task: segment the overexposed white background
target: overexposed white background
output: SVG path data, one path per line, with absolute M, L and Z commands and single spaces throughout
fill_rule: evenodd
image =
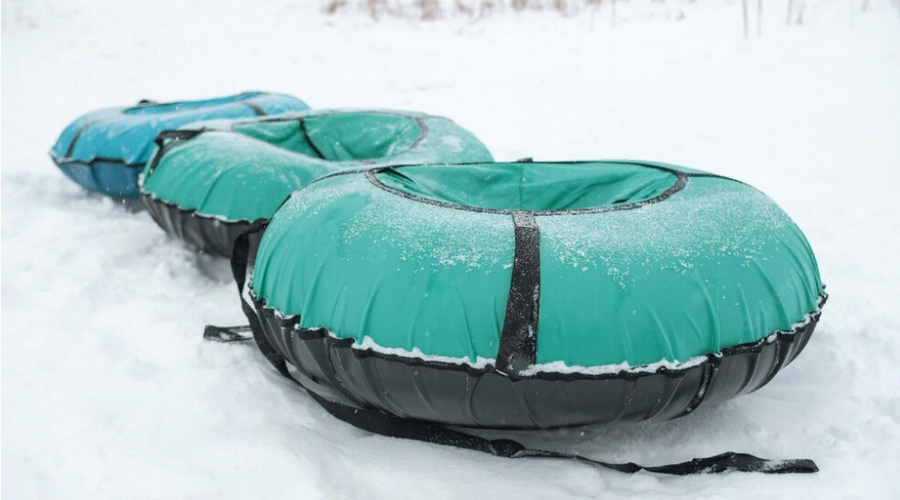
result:
M 58 1 L 33 3 L 2 0 L 2 178 L 2 494 L 8 498 L 598 498 L 842 498 L 895 499 L 900 497 L 900 269 L 900 8 L 895 0 L 796 0 L 789 25 L 787 0 L 765 1 L 760 25 L 755 1 L 750 3 L 750 37 L 744 38 L 740 1 L 724 0 L 618 2 L 595 4 L 571 2 L 516 12 L 509 3 L 459 2 L 471 15 L 442 0 L 434 21 L 424 21 L 416 2 L 364 3 L 351 1 L 329 16 L 327 2 Z M 242 315 L 224 262 L 196 255 L 158 229 L 146 213 L 131 212 L 105 198 L 87 194 L 56 170 L 46 153 L 65 124 L 89 109 L 138 101 L 200 98 L 254 89 L 294 93 L 314 107 L 384 107 L 414 109 L 448 116 L 477 134 L 502 161 L 531 156 L 539 160 L 623 158 L 663 160 L 739 178 L 769 193 L 794 219 L 809 237 L 831 296 L 819 328 L 804 353 L 762 390 L 677 421 L 524 437 L 530 442 L 608 460 L 666 463 L 733 450 L 769 457 L 816 459 L 822 472 L 806 476 L 721 475 L 677 478 L 642 474 L 629 476 L 561 461 L 500 459 L 472 452 L 368 435 L 332 418 L 304 394 L 279 378 L 252 348 L 205 343 L 200 336 L 205 323 L 241 324 Z

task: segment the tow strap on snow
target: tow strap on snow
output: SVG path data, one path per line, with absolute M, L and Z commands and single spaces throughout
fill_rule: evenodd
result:
M 818 471 L 817 464 L 809 459 L 770 460 L 743 453 L 729 452 L 679 463 L 656 466 L 643 466 L 633 462 L 613 463 L 593 459 L 575 454 L 556 451 L 531 449 L 516 441 L 507 439 L 491 440 L 463 432 L 440 424 L 395 416 L 380 410 L 335 402 L 322 396 L 317 390 L 319 384 L 300 373 L 289 369 L 287 361 L 266 338 L 254 307 L 243 297 L 249 260 L 249 235 L 264 229 L 267 223 L 253 225 L 235 241 L 231 265 L 239 293 L 243 310 L 249 322 L 249 326 L 226 327 L 206 326 L 203 338 L 213 341 L 229 343 L 254 340 L 262 353 L 283 376 L 300 386 L 331 415 L 357 428 L 383 436 L 407 439 L 477 451 L 505 458 L 556 458 L 572 460 L 625 473 L 635 473 L 642 470 L 655 473 L 675 475 L 687 475 L 703 473 L 742 472 L 756 472 L 772 474 L 789 473 L 813 473 Z

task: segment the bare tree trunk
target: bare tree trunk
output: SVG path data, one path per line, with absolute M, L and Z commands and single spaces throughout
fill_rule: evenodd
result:
M 788 0 L 788 6 L 786 23 L 789 27 L 790 26 L 792 22 L 793 0 Z
M 615 27 L 617 22 L 616 15 L 616 0 L 611 0 L 611 24 L 614 28 Z
M 763 0 L 757 0 L 757 32 L 759 38 L 762 34 L 762 22 L 763 4 Z
M 742 7 L 743 21 L 743 25 L 744 35 L 745 39 L 749 37 L 749 32 L 748 9 L 748 0 L 741 0 Z

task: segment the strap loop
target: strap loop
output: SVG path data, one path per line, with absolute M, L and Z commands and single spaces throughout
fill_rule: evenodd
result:
M 153 174 L 166 150 L 173 143 L 166 144 L 165 140 L 172 140 L 176 141 L 187 140 L 194 138 L 206 130 L 200 129 L 193 129 L 191 130 L 165 130 L 160 132 L 154 140 L 157 149 L 152 158 L 146 176 L 147 177 Z
M 204 330 L 204 339 L 216 342 L 226 343 L 239 342 L 244 342 L 253 340 L 252 336 L 241 335 L 251 331 L 249 325 L 226 327 L 220 327 L 212 325 L 207 325 Z
M 175 140 L 190 140 L 204 131 L 201 129 L 178 129 L 176 130 L 164 130 L 158 133 L 158 134 L 154 141 L 159 148 L 162 149 L 166 140 L 174 139 Z

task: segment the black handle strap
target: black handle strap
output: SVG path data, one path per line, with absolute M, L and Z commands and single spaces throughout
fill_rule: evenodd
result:
M 263 232 L 268 225 L 268 220 L 256 222 L 236 239 L 233 248 L 231 260 L 232 273 L 238 289 L 242 309 L 249 322 L 249 328 L 252 333 L 252 337 L 256 342 L 257 346 L 269 362 L 284 376 L 293 380 L 288 369 L 286 361 L 277 351 L 266 338 L 259 319 L 253 306 L 245 299 L 244 294 L 249 266 L 250 246 L 250 236 L 259 232 Z
M 265 229 L 268 223 L 257 223 L 238 237 L 234 245 L 231 262 L 232 271 L 239 293 L 242 307 L 250 326 L 232 327 L 207 326 L 204 335 L 205 339 L 222 342 L 242 342 L 254 339 L 261 352 L 282 375 L 302 388 L 331 415 L 357 428 L 380 435 L 472 450 L 510 459 L 529 458 L 545 458 L 566 459 L 629 474 L 641 471 L 674 475 L 687 475 L 703 473 L 740 472 L 755 472 L 771 474 L 794 473 L 813 473 L 818 471 L 816 464 L 810 459 L 778 460 L 763 459 L 749 454 L 729 452 L 711 457 L 695 459 L 686 462 L 657 466 L 644 466 L 632 462 L 614 463 L 597 460 L 575 454 L 556 451 L 531 449 L 514 440 L 504 439 L 491 440 L 430 422 L 398 417 L 373 408 L 364 408 L 337 402 L 322 396 L 316 383 L 299 373 L 292 373 L 286 361 L 266 338 L 254 307 L 243 297 L 249 264 L 250 235 Z M 240 334 L 252 331 L 252 337 Z
M 644 466 L 632 462 L 622 463 L 611 463 L 564 452 L 530 449 L 516 441 L 507 439 L 490 440 L 448 428 L 444 426 L 427 422 L 402 418 L 372 409 L 361 409 L 328 401 L 307 388 L 311 397 L 333 416 L 355 427 L 384 436 L 413 440 L 468 449 L 506 458 L 547 458 L 568 459 L 625 473 L 635 473 L 642 470 L 655 473 L 675 475 L 687 475 L 703 473 L 742 472 L 783 473 L 811 473 L 819 471 L 816 464 L 809 459 L 787 460 L 770 460 L 743 453 L 729 452 L 714 456 L 675 464 L 656 466 Z
M 161 149 L 163 148 L 166 140 L 188 140 L 193 138 L 203 132 L 203 129 L 178 129 L 176 130 L 164 130 L 158 133 L 157 137 L 154 140 L 155 144 Z
M 245 342 L 253 340 L 252 332 L 249 325 L 222 327 L 211 325 L 207 325 L 204 330 L 203 338 L 207 340 L 224 343 Z M 251 335 L 243 335 L 247 333 L 251 333 Z
M 166 130 L 159 132 L 154 140 L 157 149 L 152 159 L 147 173 L 147 177 L 153 174 L 159 163 L 162 157 L 168 149 L 174 142 L 191 139 L 204 132 L 204 129 L 189 129 L 184 130 Z M 168 143 L 165 141 L 173 141 Z

